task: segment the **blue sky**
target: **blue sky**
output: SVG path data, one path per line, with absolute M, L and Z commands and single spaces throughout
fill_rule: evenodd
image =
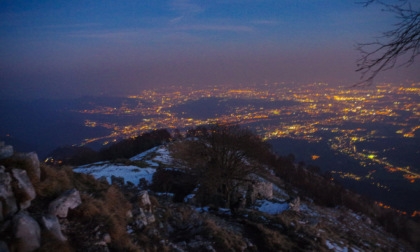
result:
M 47 97 L 75 97 L 83 95 L 115 94 L 119 95 L 135 93 L 147 88 L 169 85 L 252 84 L 268 82 L 295 81 L 303 84 L 316 81 L 328 82 L 332 84 L 352 84 L 361 76 L 354 72 L 359 55 L 355 48 L 356 42 L 369 42 L 391 27 L 395 20 L 392 14 L 381 11 L 381 7 L 374 5 L 365 8 L 353 1 L 321 0 L 286 0 L 264 1 L 232 0 L 198 1 L 176 0 L 160 1 L 156 0 L 128 1 L 93 0 L 89 1 L 66 0 L 37 1 L 1 0 L 0 8 L 0 97 L 26 97 L 30 98 Z M 377 81 L 403 82 L 407 79 L 419 81 L 418 64 L 410 67 L 389 71 L 378 77 Z

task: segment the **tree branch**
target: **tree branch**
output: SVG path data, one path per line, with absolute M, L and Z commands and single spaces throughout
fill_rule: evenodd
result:
M 408 1 L 398 1 L 401 3 L 392 5 L 376 0 L 368 0 L 359 3 L 366 7 L 367 6 L 375 2 L 385 7 L 384 11 L 393 12 L 400 21 L 395 24 L 395 29 L 385 32 L 375 42 L 367 43 L 359 43 L 356 48 L 361 53 L 361 57 L 358 62 L 356 71 L 361 73 L 361 81 L 352 86 L 366 86 L 371 85 L 374 79 L 381 71 L 385 71 L 395 67 L 398 58 L 408 53 L 410 57 L 397 67 L 411 65 L 420 53 L 420 12 L 412 9 Z

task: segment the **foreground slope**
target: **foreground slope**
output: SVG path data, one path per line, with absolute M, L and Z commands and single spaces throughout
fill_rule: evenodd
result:
M 302 194 L 300 190 L 286 183 L 267 167 L 253 175 L 252 204 L 227 209 L 200 203 L 198 197 L 199 185 L 189 188 L 185 186 L 189 180 L 188 174 L 171 155 L 171 144 L 166 144 L 149 150 L 126 160 L 100 162 L 75 168 L 40 165 L 35 153 L 29 154 L 14 154 L 0 160 L 2 215 L 0 221 L 0 244 L 2 251 L 108 251 L 415 251 L 409 245 L 390 234 L 368 217 L 343 207 L 328 208 L 315 204 L 313 199 Z M 18 179 L 16 169 L 26 171 L 27 179 Z M 19 221 L 24 218 L 34 225 L 22 227 Z M 34 193 L 22 189 L 25 183 L 27 188 L 33 187 Z M 68 202 L 62 207 L 56 207 L 58 202 Z M 65 213 L 53 211 L 65 207 Z M 23 229 L 37 232 L 16 232 Z

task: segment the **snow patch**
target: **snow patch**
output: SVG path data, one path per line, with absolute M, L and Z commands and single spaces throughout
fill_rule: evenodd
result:
M 288 210 L 289 207 L 287 203 L 281 203 L 273 202 L 266 200 L 257 200 L 256 202 L 256 206 L 253 208 L 255 209 L 261 212 L 262 212 L 273 215 L 276 214 L 282 213 L 283 211 Z
M 126 182 L 129 181 L 137 186 L 139 184 L 139 180 L 143 178 L 149 183 L 151 183 L 153 175 L 157 169 L 151 168 L 140 168 L 136 166 L 128 165 L 130 166 L 111 164 L 107 163 L 107 164 L 100 165 L 87 167 L 83 166 L 73 169 L 74 172 L 83 173 L 93 175 L 97 179 L 102 177 L 106 177 L 108 182 L 111 183 L 111 176 L 122 177 Z
M 196 196 L 194 195 L 196 194 L 190 194 L 188 195 L 184 198 L 184 202 L 187 203 Z
M 133 157 L 132 157 L 128 160 L 133 161 L 139 161 L 143 160 L 146 156 L 156 151 L 160 146 L 156 146 L 158 147 L 154 147 Z

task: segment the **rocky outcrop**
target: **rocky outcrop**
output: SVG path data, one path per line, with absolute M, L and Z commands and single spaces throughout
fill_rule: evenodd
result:
M 34 188 L 28 176 L 26 171 L 21 169 L 12 169 L 12 174 L 13 176 L 16 180 L 16 185 L 14 189 L 15 194 L 18 195 L 20 209 L 24 209 L 28 208 L 31 204 L 31 201 L 36 198 L 36 193 Z
M 136 228 L 141 229 L 150 224 L 155 222 L 155 215 L 154 217 L 152 206 L 149 195 L 147 191 L 144 190 L 139 192 L 137 205 L 138 203 L 138 208 L 135 210 L 134 221 Z
M 76 189 L 72 189 L 65 192 L 58 198 L 49 204 L 49 214 L 63 218 L 67 217 L 68 211 L 69 209 L 73 209 L 80 205 L 81 203 L 80 193 Z
M 152 211 L 151 207 L 151 203 L 148 192 L 145 190 L 139 192 L 139 198 L 138 196 L 139 202 L 139 206 L 147 212 L 151 212 Z
M 81 200 L 79 192 L 75 189 L 64 192 L 60 197 L 50 203 L 47 211 L 43 210 L 43 212 L 49 212 L 39 217 L 39 213 L 35 215 L 40 222 L 39 224 L 29 212 L 25 211 L 31 206 L 31 202 L 37 197 L 33 182 L 40 179 L 40 166 L 37 153 L 21 153 L 13 155 L 5 155 L 11 159 L 6 162 L 15 162 L 16 164 L 9 167 L 0 166 L 0 239 L 0 252 L 12 251 L 19 252 L 34 251 L 41 246 L 41 232 L 48 232 L 59 241 L 67 241 L 66 237 L 62 234 L 62 227 L 57 216 L 64 219 L 67 215 L 69 209 L 73 209 L 81 204 Z M 4 145 L 0 148 L 4 149 Z M 40 228 L 40 223 L 43 228 Z M 18 166 L 19 168 L 13 167 Z
M 11 184 L 12 180 L 12 175 L 11 177 L 10 173 L 6 172 L 3 166 L 1 170 L 0 168 L 0 202 L 2 203 L 2 207 L 1 220 L 17 212 L 18 209 L 15 197 L 12 188 Z
M 66 241 L 67 239 L 62 233 L 60 224 L 58 219 L 56 216 L 49 214 L 42 216 L 41 222 L 44 228 L 50 232 L 55 238 L 61 241 Z
M 145 212 L 141 207 L 138 211 L 137 215 L 135 217 L 134 223 L 137 229 L 142 229 L 148 225 L 154 223 L 156 219 L 155 218 L 154 214 L 150 212 Z
M 12 245 L 13 251 L 26 252 L 30 252 L 35 250 L 40 247 L 41 243 L 41 232 L 39 224 L 30 216 L 26 213 L 20 212 L 14 216 L 12 221 L 13 229 L 13 235 L 14 239 Z
M 16 153 L 14 157 L 17 159 L 19 159 L 26 162 L 29 166 L 27 169 L 28 175 L 31 177 L 33 177 L 38 180 L 40 179 L 41 172 L 40 169 L 40 162 L 37 153 L 33 152 L 29 152 L 31 153 Z

